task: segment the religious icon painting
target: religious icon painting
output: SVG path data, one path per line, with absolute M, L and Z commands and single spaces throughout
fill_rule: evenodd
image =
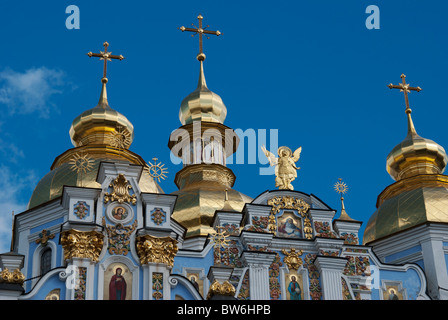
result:
M 127 209 L 125 207 L 121 206 L 116 206 L 112 211 L 112 215 L 116 220 L 121 221 L 126 219 L 128 215 Z
M 187 279 L 191 282 L 198 292 L 202 295 L 203 289 L 203 279 L 202 281 L 199 277 L 199 274 L 195 273 L 187 273 Z
M 290 238 L 303 238 L 302 225 L 302 218 L 298 217 L 292 212 L 285 212 L 277 218 L 277 236 L 281 237 Z
M 104 276 L 104 293 L 103 300 L 132 300 L 132 274 L 125 264 L 119 263 L 112 263 L 106 268 Z
M 60 289 L 54 289 L 50 291 L 45 298 L 45 300 L 60 300 Z
M 287 300 L 302 300 L 304 299 L 303 288 L 303 278 L 302 274 L 298 274 L 294 272 L 295 273 L 285 274 L 286 301 Z
M 394 285 L 391 286 L 387 285 L 386 288 L 386 290 L 383 290 L 383 300 L 404 300 L 403 297 L 401 290 L 399 290 L 398 286 Z

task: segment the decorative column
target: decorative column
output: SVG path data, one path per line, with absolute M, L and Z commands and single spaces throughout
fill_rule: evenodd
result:
M 11 252 L 9 253 L 1 254 L 0 257 L 0 300 L 17 300 L 20 295 L 23 294 L 24 290 L 23 285 L 25 278 L 21 271 L 24 265 L 24 256 Z
M 269 268 L 276 256 L 276 253 L 272 252 L 252 251 L 244 251 L 241 256 L 241 259 L 245 265 L 247 265 L 249 269 L 249 282 L 250 296 L 251 300 L 270 300 L 269 277 Z
M 322 289 L 323 299 L 326 300 L 343 300 L 342 291 L 342 278 L 343 270 L 347 263 L 347 259 L 345 258 L 326 256 L 317 256 L 314 262 L 314 264 L 319 270 Z
M 169 237 L 156 237 L 149 235 L 143 235 L 136 238 L 136 246 L 141 265 L 143 266 L 143 277 L 144 281 L 143 290 L 143 298 L 146 300 L 171 300 L 171 295 L 170 285 L 168 281 L 170 273 L 174 263 L 174 258 L 178 250 L 177 241 Z
M 70 300 L 94 300 L 94 268 L 100 256 L 103 246 L 104 235 L 97 231 L 80 231 L 72 229 L 62 232 L 60 241 L 63 248 L 64 255 L 64 259 L 67 263 L 67 275 L 73 273 L 74 277 L 68 277 L 72 282 L 66 284 L 67 290 L 66 297 Z

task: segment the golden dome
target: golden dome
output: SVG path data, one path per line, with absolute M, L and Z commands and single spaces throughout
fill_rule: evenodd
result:
M 107 100 L 107 95 L 106 88 L 107 78 L 102 78 L 102 89 L 99 101 L 97 106 L 84 112 L 74 119 L 70 129 L 70 135 L 72 142 L 75 147 L 91 144 L 95 144 L 110 145 L 125 149 L 129 148 L 134 138 L 134 129 L 132 123 L 123 115 L 110 107 Z
M 227 114 L 227 110 L 220 96 L 217 94 L 209 90 L 206 84 L 203 67 L 203 61 L 200 59 L 200 73 L 197 88 L 185 98 L 182 100 L 179 116 L 182 125 L 189 124 L 196 120 L 201 121 L 223 123 Z
M 134 153 L 128 150 L 120 150 L 106 146 L 86 146 L 77 148 L 70 149 L 57 158 L 51 168 L 51 171 L 44 176 L 38 183 L 33 192 L 28 204 L 28 209 L 32 208 L 61 196 L 64 186 L 69 186 L 93 188 L 101 188 L 101 185 L 96 181 L 100 162 L 110 162 L 110 161 L 134 164 L 144 166 L 139 183 L 141 192 L 156 193 L 164 193 L 160 187 L 149 174 L 147 170 L 147 165 L 141 157 Z M 75 154 L 86 154 L 92 160 L 90 170 L 82 171 L 75 170 L 71 160 Z
M 213 231 L 212 225 L 214 216 L 216 210 L 224 210 L 231 208 L 236 211 L 241 211 L 246 203 L 250 203 L 253 199 L 231 188 L 233 184 L 235 177 L 232 171 L 226 167 L 216 164 L 198 164 L 187 166 L 177 173 L 175 181 L 180 190 L 171 193 L 178 196 L 172 217 L 187 229 L 186 234 L 187 238 L 195 236 L 206 236 Z
M 431 140 L 420 137 L 417 133 L 414 127 L 411 116 L 411 109 L 407 109 L 406 111 L 408 118 L 408 133 L 406 137 L 401 143 L 394 147 L 387 157 L 386 168 L 391 177 L 395 180 L 399 180 L 405 178 L 420 174 L 438 174 L 443 173 L 448 161 L 447 155 L 443 147 Z
M 377 209 L 367 223 L 363 238 L 363 244 L 367 244 L 371 242 L 424 223 L 431 222 L 448 223 L 448 176 L 442 175 L 420 175 L 401 180 L 389 186 L 379 195 Z

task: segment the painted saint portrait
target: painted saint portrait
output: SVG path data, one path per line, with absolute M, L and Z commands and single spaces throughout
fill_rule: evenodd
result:
M 302 238 L 302 232 L 301 219 L 294 216 L 293 213 L 286 213 L 279 217 L 278 220 L 278 226 L 277 233 L 278 231 L 278 236 L 282 237 L 293 238 Z
M 188 280 L 191 282 L 198 292 L 202 295 L 203 285 L 203 280 L 201 280 L 199 279 L 199 275 L 195 273 L 188 273 L 187 276 Z
M 128 212 L 127 212 L 126 208 L 119 206 L 115 208 L 114 208 L 112 212 L 112 216 L 117 220 L 123 220 L 128 216 Z
M 119 263 L 115 263 L 108 267 L 105 273 L 104 282 L 104 300 L 131 300 L 131 290 L 132 276 L 128 268 L 124 265 Z
M 386 300 L 403 300 L 403 294 L 398 290 L 397 286 L 388 286 L 384 292 L 383 290 L 383 299 Z
M 296 274 L 286 275 L 286 283 L 287 299 L 290 300 L 302 300 L 303 295 L 302 290 L 302 277 Z

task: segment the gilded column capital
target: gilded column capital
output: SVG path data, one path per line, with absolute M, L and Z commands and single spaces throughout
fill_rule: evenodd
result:
M 61 243 L 64 250 L 64 259 L 67 260 L 74 258 L 87 258 L 93 260 L 91 261 L 97 262 L 100 254 L 102 250 L 104 241 L 104 235 L 97 231 L 80 231 L 72 229 L 71 230 L 63 231 L 61 234 Z
M 161 238 L 148 235 L 143 235 L 136 238 L 136 247 L 138 255 L 140 259 L 140 264 L 157 263 L 162 263 L 172 267 L 174 263 L 174 258 L 177 253 L 178 249 L 177 245 L 177 241 L 169 237 L 163 237 Z
M 293 270 L 297 271 L 303 263 L 303 261 L 299 256 L 303 254 L 302 250 L 295 251 L 297 250 L 295 248 L 291 248 L 289 252 L 285 249 L 282 249 L 282 252 L 285 256 L 283 261 L 287 264 L 289 270 Z
M 236 291 L 235 287 L 228 281 L 227 280 L 222 283 L 223 284 L 219 283 L 216 279 L 214 281 L 210 287 L 207 296 L 207 300 L 208 300 L 215 295 L 229 296 L 233 297 L 235 295 Z
M 4 268 L 0 273 L 0 283 L 7 283 L 18 284 L 22 285 L 25 279 L 25 277 L 22 272 L 18 269 L 16 269 L 12 272 L 11 272 L 6 268 Z

